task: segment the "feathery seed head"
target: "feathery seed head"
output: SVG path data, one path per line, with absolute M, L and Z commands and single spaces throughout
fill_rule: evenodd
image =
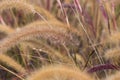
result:
M 4 10 L 13 8 L 22 9 L 25 13 L 29 13 L 30 12 L 35 13 L 35 11 L 32 5 L 29 4 L 24 1 L 14 0 L 4 0 L 6 1 L 1 1 L 0 4 L 0 12 L 2 12 Z
M 24 73 L 25 73 L 25 69 L 18 63 L 13 59 L 6 55 L 0 53 L 0 61 L 6 64 L 19 72 Z
M 116 58 L 116 59 L 120 57 L 120 48 L 112 48 L 114 49 L 110 49 L 105 52 L 105 58 L 108 59 L 112 59 Z
M 43 38 L 49 40 L 50 40 L 50 42 L 57 44 L 64 44 L 62 43 L 69 44 L 67 43 L 71 44 L 73 43 L 74 44 L 76 42 L 74 38 L 71 37 L 75 36 L 70 34 L 74 32 L 70 31 L 69 30 L 67 27 L 63 27 L 56 24 L 54 25 L 56 26 L 48 25 L 45 23 L 40 24 L 42 23 L 40 22 L 34 22 L 30 24 L 29 24 L 22 28 L 18 31 L 17 31 L 10 35 L 6 38 L 1 41 L 0 44 L 1 44 L 0 47 L 0 52 L 4 52 L 5 51 L 14 45 L 15 45 L 20 42 L 23 41 L 31 39 L 34 37 L 34 38 L 36 37 Z M 53 23 L 52 23 L 53 25 L 55 24 Z M 79 43 L 79 40 L 78 41 Z
M 120 72 L 117 72 L 113 75 L 108 76 L 105 80 L 120 80 Z
M 41 69 L 36 71 L 37 72 L 32 73 L 32 75 L 30 76 L 28 76 L 27 80 L 93 80 L 89 75 L 83 72 L 82 72 L 78 69 L 74 67 L 74 68 L 67 67 L 65 66 L 55 65 L 53 66 L 45 67 Z

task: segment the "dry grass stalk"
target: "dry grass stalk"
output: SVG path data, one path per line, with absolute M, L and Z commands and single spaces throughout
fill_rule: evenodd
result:
M 37 50 L 41 52 L 41 51 L 44 52 L 53 59 L 54 59 L 53 62 L 62 63 L 68 63 L 72 65 L 73 65 L 73 63 L 70 57 L 69 59 L 68 56 L 67 57 L 64 53 L 57 50 L 56 50 L 50 46 L 45 43 L 42 42 L 42 41 L 35 39 L 31 40 L 28 40 L 24 42 L 20 42 L 23 44 L 28 46 L 33 49 Z M 85 63 L 84 58 L 83 60 L 82 56 L 76 54 L 76 57 L 77 61 L 83 63 L 80 65 L 84 65 Z M 27 54 L 26 57 L 27 55 L 31 56 L 32 55 Z M 49 61 L 49 60 L 48 59 L 48 61 Z
M 68 63 L 68 58 L 66 58 L 63 54 L 58 51 L 54 49 L 50 46 L 45 43 L 44 43 L 39 40 L 36 39 L 32 40 L 28 40 L 24 42 L 21 42 L 26 45 L 26 44 L 30 47 L 34 49 L 35 48 L 40 50 L 38 51 L 44 51 L 45 52 L 50 56 L 54 56 L 58 58 L 62 61 L 66 62 L 67 61 Z

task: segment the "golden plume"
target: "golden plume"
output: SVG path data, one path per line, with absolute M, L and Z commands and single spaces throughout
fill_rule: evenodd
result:
M 85 73 L 74 67 L 71 67 L 59 65 L 60 66 L 56 65 L 54 65 L 50 66 L 41 68 L 43 69 L 37 70 L 34 72 L 33 72 L 31 76 L 27 76 L 29 77 L 25 80 L 93 80 L 89 75 Z

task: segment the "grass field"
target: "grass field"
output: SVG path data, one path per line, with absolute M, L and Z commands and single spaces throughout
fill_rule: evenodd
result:
M 120 0 L 0 0 L 0 80 L 120 80 L 120 71 L 119 73 L 120 67 L 120 29 Z

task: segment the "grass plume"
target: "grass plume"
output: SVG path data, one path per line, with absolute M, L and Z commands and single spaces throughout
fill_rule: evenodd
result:
M 0 4 L 0 12 L 2 12 L 4 10 L 14 8 L 18 9 L 22 9 L 23 11 L 27 13 L 30 12 L 34 12 L 34 8 L 29 4 L 23 1 L 14 0 L 8 1 L 10 0 L 4 0 L 6 1 L 1 1 Z
M 12 34 L 10 33 L 14 32 L 14 28 L 13 30 L 12 28 L 8 26 L 0 25 L 0 32 L 3 32 L 7 34 Z
M 27 80 L 71 80 L 69 79 L 76 80 L 93 80 L 89 75 L 83 72 L 82 72 L 78 69 L 74 67 L 74 68 L 64 66 L 60 65 L 59 66 L 57 65 L 53 65 L 55 66 L 50 66 L 42 68 L 43 69 L 36 70 L 36 72 L 33 72 L 31 76 L 28 76 Z
M 112 48 L 114 49 L 110 49 L 105 52 L 105 58 L 108 59 L 118 59 L 120 56 L 120 48 Z
M 116 32 L 118 31 L 115 32 L 108 36 L 107 40 L 105 41 L 107 42 L 117 44 L 120 42 L 120 38 L 119 35 L 120 37 L 120 32 Z
M 1 2 L 0 3 L 0 12 L 3 12 L 5 10 L 15 8 L 19 10 L 25 11 L 23 12 L 26 13 L 34 13 L 32 14 L 39 13 L 41 15 L 42 15 L 47 19 L 51 19 L 52 20 L 56 18 L 52 16 L 49 12 L 42 8 L 35 5 L 33 5 L 28 2 L 20 0 L 21 1 L 15 0 L 10 0 L 12 1 L 6 0 Z
M 0 54 L 0 61 L 6 64 L 19 72 L 24 73 L 25 73 L 25 69 L 18 63 L 13 59 L 8 56 L 4 54 Z
M 8 38 L 3 39 L 0 43 L 1 44 L 0 47 L 0 52 L 4 52 L 11 47 L 22 41 L 32 39 L 30 38 L 37 37 L 41 37 L 47 39 L 56 44 L 56 43 L 60 44 L 59 43 L 61 44 L 66 43 L 64 44 L 70 43 L 74 43 L 78 44 L 71 35 L 67 27 L 62 27 L 58 25 L 59 26 L 50 26 L 46 24 L 47 23 L 42 24 L 39 22 L 34 22 L 30 24 L 25 26 L 26 27 L 21 28 L 20 30 L 15 32 L 7 37 Z
M 116 72 L 115 74 L 111 75 L 104 80 L 120 80 L 120 72 Z

